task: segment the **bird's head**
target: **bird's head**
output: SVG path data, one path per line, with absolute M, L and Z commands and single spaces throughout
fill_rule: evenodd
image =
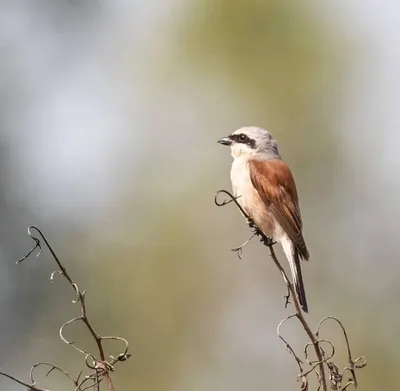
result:
M 230 135 L 219 140 L 218 143 L 231 147 L 231 153 L 234 158 L 245 156 L 256 158 L 262 160 L 271 160 L 280 158 L 277 142 L 268 131 L 262 128 L 253 126 L 246 126 L 248 127 L 243 127 L 235 131 Z

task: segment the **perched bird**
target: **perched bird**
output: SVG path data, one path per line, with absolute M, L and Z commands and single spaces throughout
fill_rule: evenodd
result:
M 277 142 L 267 130 L 259 127 L 248 126 L 238 129 L 229 136 L 218 140 L 220 144 L 230 146 L 233 159 L 231 170 L 231 181 L 234 194 L 243 209 L 263 233 L 281 244 L 290 266 L 294 286 L 302 309 L 308 313 L 308 309 L 300 263 L 300 259 L 309 260 L 309 253 L 302 232 L 302 221 L 299 206 L 298 196 L 294 179 L 288 166 L 282 159 L 279 153 Z

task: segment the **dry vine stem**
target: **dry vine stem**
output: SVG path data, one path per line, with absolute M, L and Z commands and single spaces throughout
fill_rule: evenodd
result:
M 317 374 L 318 384 L 317 391 L 328 391 L 328 381 L 324 365 L 326 365 L 329 372 L 329 384 L 332 389 L 338 391 L 345 391 L 352 385 L 355 390 L 360 390 L 358 384 L 355 371 L 359 368 L 366 366 L 366 360 L 363 356 L 353 360 L 351 352 L 350 345 L 345 328 L 337 318 L 329 316 L 321 320 L 315 333 L 312 331 L 305 318 L 293 286 L 275 253 L 273 246 L 275 243 L 260 230 L 243 209 L 237 200 L 240 196 L 236 197 L 226 190 L 219 190 L 215 196 L 215 204 L 218 206 L 225 206 L 233 201 L 242 214 L 246 219 L 253 232 L 252 236 L 241 246 L 232 250 L 236 252 L 240 258 L 242 248 L 256 235 L 260 237 L 263 244 L 269 248 L 270 255 L 281 274 L 288 290 L 285 307 L 286 307 L 291 295 L 295 309 L 295 313 L 287 317 L 280 322 L 277 328 L 278 337 L 283 341 L 289 351 L 294 357 L 299 368 L 300 372 L 298 379 L 301 383 L 301 391 L 308 391 L 308 375 L 313 372 Z M 331 341 L 320 338 L 320 329 L 323 323 L 329 320 L 333 320 L 340 326 L 346 343 L 349 364 L 340 372 L 338 366 L 331 361 L 335 353 L 335 348 Z M 297 318 L 300 322 L 310 341 L 305 345 L 304 352 L 305 359 L 310 367 L 306 372 L 303 367 L 303 362 L 296 353 L 292 347 L 281 334 L 281 328 L 284 323 L 293 318 Z M 311 345 L 317 357 L 317 361 L 312 361 L 308 360 L 308 350 Z M 217 197 L 221 194 L 226 194 L 229 198 L 219 202 Z M 326 345 L 331 349 L 330 354 L 327 354 L 321 345 Z M 348 379 L 343 385 L 344 376 L 347 371 L 350 375 Z
M 51 372 L 59 372 L 69 381 L 73 384 L 73 391 L 95 390 L 99 391 L 102 380 L 106 381 L 108 391 L 115 391 L 110 374 L 113 370 L 116 363 L 125 361 L 131 356 L 128 352 L 129 346 L 127 340 L 121 337 L 113 336 L 108 336 L 104 337 L 99 335 L 92 324 L 88 316 L 85 299 L 86 291 L 81 291 L 78 286 L 71 277 L 48 242 L 41 230 L 34 226 L 29 226 L 28 231 L 29 235 L 35 243 L 32 249 L 16 263 L 21 263 L 26 259 L 34 252 L 38 249 L 37 258 L 43 250 L 42 242 L 46 245 L 57 265 L 58 269 L 51 274 L 50 280 L 53 281 L 56 275 L 60 275 L 64 277 L 72 288 L 76 296 L 72 303 L 80 305 L 81 313 L 80 315 L 64 323 L 59 330 L 60 337 L 63 342 L 71 346 L 84 356 L 84 360 L 85 366 L 91 371 L 88 375 L 82 376 L 83 370 L 76 377 L 72 377 L 67 371 L 53 364 L 45 362 L 39 362 L 32 367 L 30 373 L 30 383 L 25 382 L 1 371 L 0 375 L 4 376 L 23 386 L 27 387 L 29 391 L 51 391 L 36 386 L 35 373 L 38 368 L 47 368 L 46 378 Z M 98 355 L 87 352 L 80 348 L 64 337 L 64 329 L 76 322 L 82 322 L 85 326 L 96 343 Z M 124 347 L 123 351 L 116 357 L 110 356 L 107 359 L 102 342 L 106 340 L 115 340 L 123 343 Z M 36 231 L 38 236 L 34 236 L 33 231 Z

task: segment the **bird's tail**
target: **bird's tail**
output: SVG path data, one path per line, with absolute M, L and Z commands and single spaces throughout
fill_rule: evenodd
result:
M 300 262 L 299 252 L 298 251 L 290 240 L 286 240 L 282 242 L 282 246 L 285 254 L 289 262 L 290 267 L 294 286 L 295 290 L 301 306 L 304 312 L 308 313 L 308 308 L 304 286 L 301 267 Z

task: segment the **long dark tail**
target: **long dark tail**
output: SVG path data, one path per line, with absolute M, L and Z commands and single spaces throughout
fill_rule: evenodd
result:
M 301 267 L 300 263 L 300 259 L 299 252 L 289 240 L 288 241 L 282 242 L 282 246 L 289 263 L 291 271 L 293 283 L 295 290 L 301 306 L 304 312 L 308 313 L 308 308 L 304 286 Z
M 308 308 L 306 296 L 304 286 L 301 267 L 299 254 L 297 249 L 295 249 L 294 252 L 293 256 L 294 260 L 294 266 L 295 271 L 292 276 L 293 277 L 293 281 L 298 298 L 301 306 L 304 312 L 308 313 Z

